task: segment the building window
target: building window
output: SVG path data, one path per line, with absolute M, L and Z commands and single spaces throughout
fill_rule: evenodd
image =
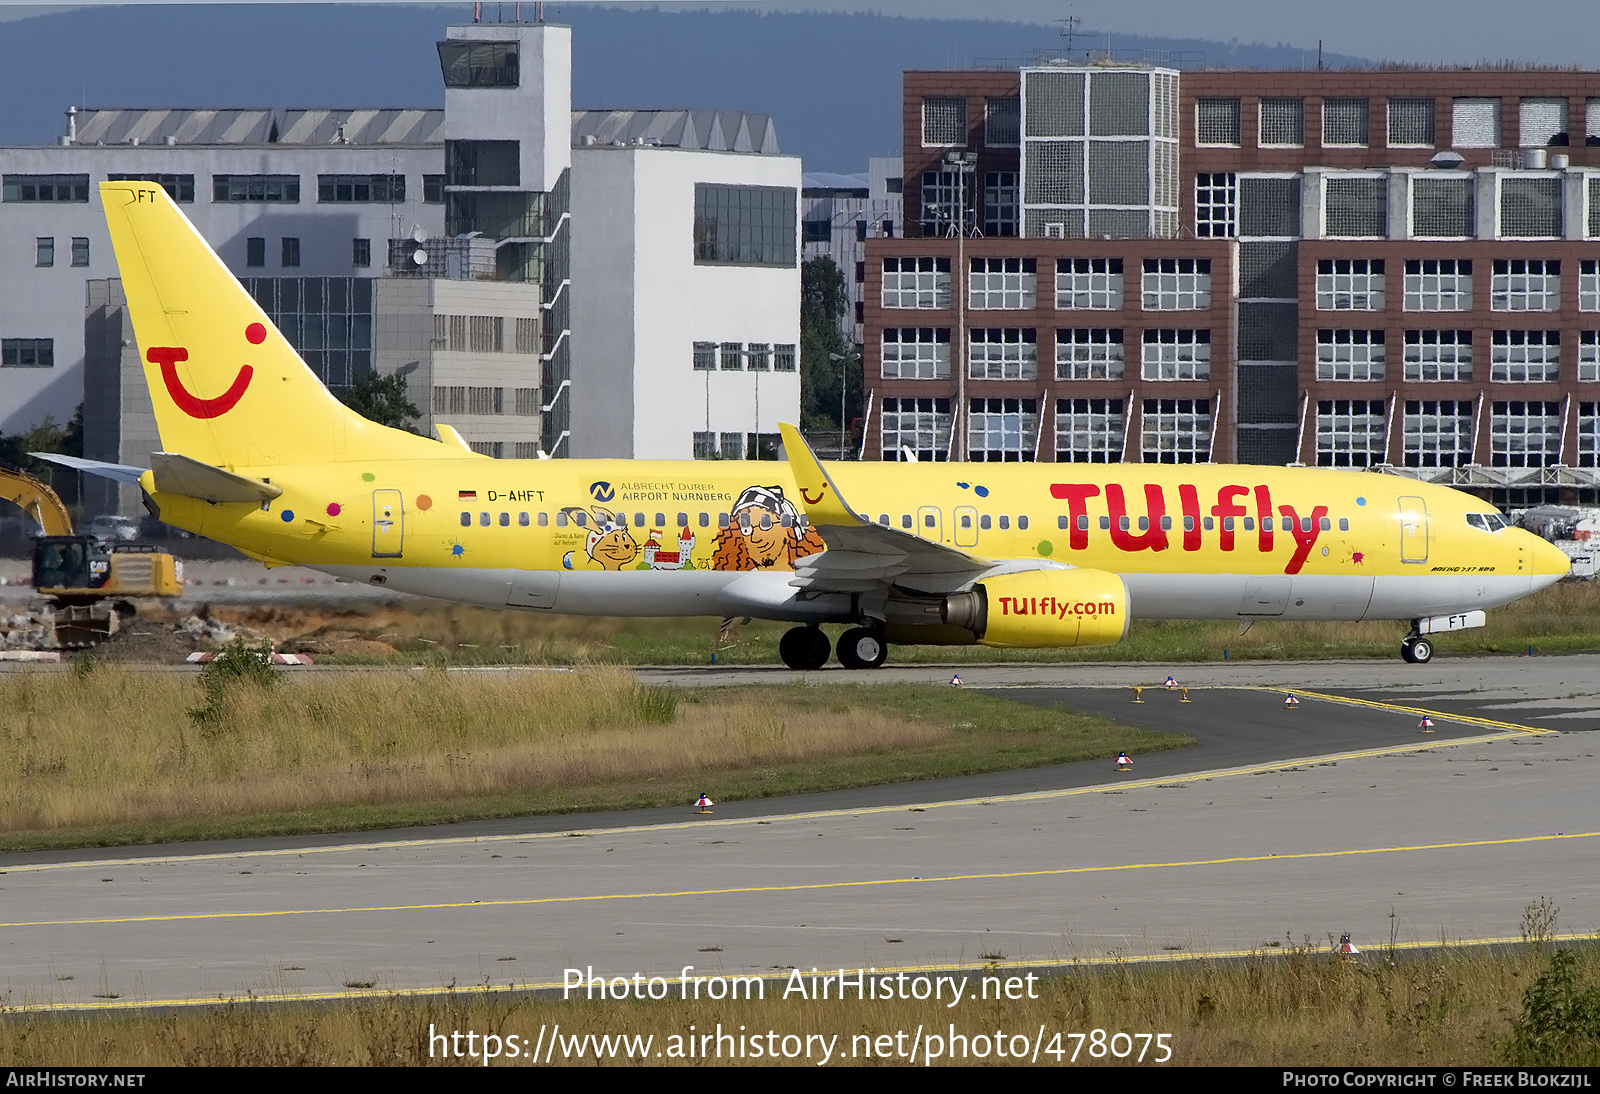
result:
M 1185 464 L 1209 462 L 1212 424 L 1208 399 L 1145 399 L 1142 406 L 1141 425 L 1141 443 L 1143 460 L 1147 463 Z
M 991 171 L 984 174 L 984 233 L 990 237 L 1015 237 L 1019 234 L 1020 204 L 1019 173 L 1007 171 L 1001 172 Z
M 1359 381 L 1380 380 L 1384 378 L 1384 332 L 1380 330 L 1323 329 L 1318 331 L 1317 362 L 1316 376 L 1320 380 L 1348 380 Z
M 1388 144 L 1392 147 L 1432 147 L 1435 143 L 1435 101 L 1431 98 L 1390 98 L 1388 102 Z
M 195 198 L 195 176 L 191 174 L 141 173 L 126 174 L 112 173 L 107 176 L 109 181 L 142 181 L 154 183 L 162 187 L 174 202 L 182 204 L 193 203 Z
M 743 367 L 743 343 L 723 342 L 720 347 L 720 369 L 726 371 L 741 371 Z
M 301 251 L 299 237 L 282 237 L 281 242 L 281 265 L 286 268 L 297 267 L 301 266 Z
M 950 333 L 948 329 L 924 328 L 887 328 L 882 333 L 882 374 L 885 379 L 947 379 L 950 375 Z
M 1559 380 L 1560 351 L 1560 330 L 1494 330 L 1491 351 L 1491 380 L 1498 382 L 1555 382 Z
M 1385 431 L 1384 426 L 1384 402 L 1380 400 L 1325 400 L 1318 403 L 1317 426 L 1317 462 L 1319 466 L 1344 467 L 1366 467 L 1384 462 Z
M 1143 264 L 1142 292 L 1144 310 L 1205 310 L 1211 306 L 1211 265 L 1209 259 L 1144 259 Z
M 467 413 L 474 415 L 502 414 L 504 405 L 503 398 L 504 389 L 500 387 L 467 387 Z
M 1406 330 L 1405 335 L 1404 372 L 1406 380 L 1419 381 L 1465 382 L 1472 380 L 1472 335 L 1470 330 Z
M 1325 179 L 1325 235 L 1336 238 L 1384 238 L 1388 235 L 1387 178 L 1379 176 L 1332 176 Z
M 24 174 L 5 174 L 3 178 L 3 202 L 14 202 L 84 203 L 89 200 L 89 176 L 85 174 L 30 175 Z
M 1405 403 L 1403 421 L 1403 462 L 1407 467 L 1456 467 L 1472 462 L 1472 440 L 1473 403 L 1469 401 L 1410 400 Z
M 1056 403 L 1056 462 L 1089 463 L 1121 463 L 1125 440 L 1125 416 L 1123 399 L 1058 399 Z
M 299 175 L 236 175 L 214 174 L 213 179 L 213 202 L 299 203 L 300 198 Z
M 53 368 L 53 339 L 45 338 L 0 338 L 0 367 L 37 368 Z
M 445 200 L 445 176 L 441 174 L 424 174 L 423 179 L 423 202 L 431 204 L 443 204 Z
M 404 174 L 375 174 L 371 175 L 318 175 L 318 201 L 322 203 L 355 203 L 360 202 L 403 203 L 406 199 Z
M 948 457 L 951 444 L 952 424 L 949 398 L 895 398 L 884 398 L 881 422 L 881 451 L 883 460 L 896 461 L 902 459 L 902 449 L 911 449 L 919 462 L 945 461 Z
M 1299 147 L 1304 145 L 1304 100 L 1299 98 L 1262 98 L 1260 104 L 1259 145 L 1273 147 Z
M 1562 234 L 1562 179 L 1558 177 L 1501 177 L 1500 182 L 1500 236 L 1507 238 L 1559 238 Z
M 1325 98 L 1323 102 L 1323 133 L 1322 142 L 1324 146 L 1367 146 L 1368 140 L 1369 103 L 1366 98 Z
M 1580 340 L 1578 350 L 1578 381 L 1600 381 L 1600 331 L 1587 330 L 1580 332 Z
M 1591 238 L 1600 236 L 1600 176 L 1590 176 L 1588 180 L 1588 234 Z M 1600 124 L 1600 101 L 1596 102 L 1592 116 Z M 1600 134 L 1593 139 L 1600 142 Z
M 1593 259 L 1581 261 L 1579 283 L 1579 311 L 1600 311 L 1600 263 Z
M 534 354 L 539 352 L 539 327 L 538 320 L 533 318 L 517 318 L 515 322 L 514 345 L 514 352 L 521 354 Z
M 1531 148 L 1568 144 L 1568 101 L 1564 98 L 1528 98 L 1519 101 L 1520 147 Z
M 1213 238 L 1228 238 L 1236 235 L 1237 185 L 1237 174 L 1222 172 L 1208 173 L 1198 172 L 1195 183 L 1195 232 L 1198 237 Z
M 797 344 L 775 344 L 773 348 L 774 352 L 774 371 L 781 372 L 797 372 Z
M 1036 332 L 1031 329 L 1007 328 L 974 328 L 969 333 L 969 378 L 974 379 L 1007 380 L 1032 380 L 1037 378 L 1037 357 Z
M 990 398 L 969 400 L 969 458 L 975 462 L 1032 462 L 1037 444 L 1038 416 L 1036 399 Z
M 1289 239 L 1300 236 L 1302 216 L 1300 178 L 1268 177 L 1247 175 L 1239 180 L 1239 233 L 1241 237 L 1263 237 Z
M 1457 98 L 1453 102 L 1452 148 L 1494 148 L 1500 145 L 1501 124 L 1500 117 L 1501 103 L 1498 98 Z
M 923 146 L 966 146 L 968 135 L 966 98 L 944 97 L 932 97 L 923 99 Z
M 438 50 L 445 86 L 455 88 L 514 88 L 519 86 L 519 49 L 515 42 L 468 42 L 456 40 L 438 43 Z
M 1056 290 L 1056 305 L 1058 309 L 1079 310 L 1120 310 L 1123 306 L 1124 289 L 1123 276 L 1123 263 L 1121 259 L 1059 259 L 1057 265 Z
M 352 266 L 359 268 L 368 268 L 371 264 L 371 240 L 364 238 L 353 238 L 352 243 Z
M 717 344 L 713 342 L 694 342 L 693 347 L 693 370 L 698 371 L 715 371 L 717 362 Z
M 1475 181 L 1472 177 L 1440 179 L 1413 177 L 1411 184 L 1412 210 L 1412 234 L 1419 238 L 1471 238 L 1475 233 Z
M 244 277 L 242 284 L 312 371 L 329 387 L 343 387 L 373 369 L 373 279 L 358 277 L 284 277 Z
M 1405 264 L 1404 306 L 1406 311 L 1467 311 L 1472 309 L 1472 263 L 1470 259 L 1430 259 L 1426 260 L 1407 260 Z
M 1143 333 L 1142 379 L 1153 381 L 1207 380 L 1210 376 L 1210 330 L 1146 329 Z
M 520 185 L 520 142 L 513 140 L 446 140 L 445 145 L 445 167 L 444 183 L 448 186 L 505 186 L 514 187 Z
M 1121 380 L 1125 370 L 1124 333 L 1121 329 L 1084 329 L 1058 330 L 1056 341 L 1056 377 L 1060 380 Z
M 1492 403 L 1490 431 L 1492 467 L 1541 467 L 1556 463 L 1559 458 L 1561 416 L 1558 402 L 1509 401 Z
M 468 321 L 468 350 L 474 353 L 498 353 L 504 351 L 504 318 L 497 316 L 469 316 Z
M 1317 309 L 1322 310 L 1344 310 L 1381 311 L 1385 310 L 1386 292 L 1385 264 L 1383 260 L 1341 259 L 1324 259 L 1318 261 L 1317 278 Z
M 542 413 L 539 396 L 539 388 L 515 388 L 514 393 L 514 411 L 516 415 L 527 417 L 537 416 Z
M 1556 260 L 1494 260 L 1491 287 L 1491 311 L 1557 311 L 1560 306 L 1560 262 Z
M 1198 98 L 1196 105 L 1196 144 L 1204 145 L 1236 146 L 1240 144 L 1241 104 L 1238 98 Z
M 963 185 L 957 171 L 929 171 L 923 173 L 922 194 L 922 234 L 926 237 L 940 237 L 952 233 L 957 219 L 957 210 L 963 196 Z
M 914 309 L 948 309 L 950 302 L 950 259 L 941 257 L 892 257 L 883 259 L 882 303 L 885 308 Z
M 831 242 L 832 234 L 832 225 L 830 220 L 824 219 L 801 221 L 801 244 L 820 243 L 826 244 Z
M 784 187 L 725 186 L 695 184 L 694 248 L 696 264 L 794 267 L 796 260 L 796 190 Z
M 719 458 L 726 460 L 741 460 L 745 458 L 746 446 L 746 434 L 739 432 L 722 432 L 719 437 Z
M 1032 309 L 1036 306 L 1036 260 L 1031 258 L 980 258 L 971 260 L 969 287 L 969 307 L 979 310 Z
M 749 343 L 746 352 L 748 370 L 764 372 L 771 370 L 771 345 L 766 343 Z
M 986 98 L 985 103 L 985 133 L 984 142 L 987 147 L 1017 147 L 1020 142 L 1020 97 L 1005 97 L 1001 98 Z
M 75 267 L 88 267 L 90 263 L 90 240 L 86 237 L 73 237 L 71 243 L 71 265 Z
M 53 237 L 36 237 L 36 256 L 35 263 L 36 267 L 53 267 L 55 250 Z
M 693 459 L 698 460 L 710 460 L 717 458 L 717 434 L 713 432 L 704 432 L 696 431 L 693 435 Z
M 265 267 L 265 237 L 248 237 L 246 241 L 246 266 L 251 267 Z
M 1600 464 L 1600 403 L 1582 401 L 1579 405 L 1578 426 L 1577 465 L 1583 467 L 1594 467 Z

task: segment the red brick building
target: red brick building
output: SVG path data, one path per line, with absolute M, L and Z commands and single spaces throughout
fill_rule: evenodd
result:
M 904 239 L 870 239 L 863 266 L 867 453 L 874 458 L 1100 461 L 1218 461 L 1373 466 L 1494 490 L 1512 503 L 1595 485 L 1600 432 L 1600 73 L 1564 71 L 1178 71 L 1120 66 L 1056 66 L 1010 71 L 906 72 L 904 80 Z

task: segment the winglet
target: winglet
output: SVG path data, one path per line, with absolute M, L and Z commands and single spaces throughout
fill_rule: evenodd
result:
M 803 510 L 809 522 L 814 525 L 857 525 L 864 522 L 853 511 L 811 449 L 794 426 L 781 423 L 779 427 L 788 461 L 799 492 Z

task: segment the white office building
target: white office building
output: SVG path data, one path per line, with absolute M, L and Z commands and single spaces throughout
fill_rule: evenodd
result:
M 450 424 L 479 452 L 493 456 L 709 457 L 774 447 L 758 440 L 798 414 L 798 159 L 781 155 L 767 116 L 718 111 L 572 112 L 570 28 L 541 24 L 451 26 L 438 48 L 447 97 L 444 110 L 106 109 L 71 111 L 58 144 L 0 149 L 0 432 L 21 433 L 49 416 L 62 423 L 84 404 L 86 456 L 141 464 L 156 441 L 99 199 L 98 182 L 119 177 L 159 181 L 325 382 L 337 389 L 370 370 L 404 376 L 423 431 Z M 89 505 L 131 511 L 138 499 L 129 491 Z M 698 375 L 703 343 L 716 345 L 715 376 Z

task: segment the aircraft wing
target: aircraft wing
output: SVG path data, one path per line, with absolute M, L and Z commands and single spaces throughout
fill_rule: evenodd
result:
M 927 592 L 955 591 L 997 568 L 997 562 L 876 523 L 854 512 L 795 427 L 785 424 L 779 427 L 807 520 L 825 542 L 829 550 L 797 561 L 792 586 L 822 592 L 866 592 L 896 584 Z

